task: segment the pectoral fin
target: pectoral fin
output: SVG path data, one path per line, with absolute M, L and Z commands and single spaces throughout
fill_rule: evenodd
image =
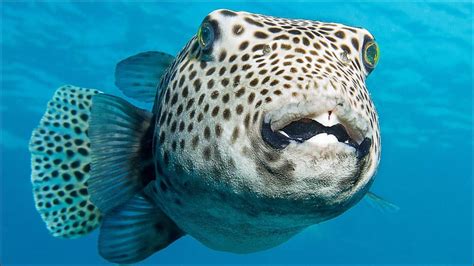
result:
M 365 197 L 371 206 L 378 209 L 383 212 L 388 212 L 393 213 L 399 211 L 400 208 L 396 205 L 371 192 L 368 192 Z
M 89 132 L 91 147 L 91 176 L 88 182 L 88 187 L 92 202 L 100 209 L 102 213 L 107 213 L 118 206 L 125 203 L 144 188 L 149 181 L 154 179 L 154 167 L 151 148 L 152 142 L 153 126 L 149 126 L 152 114 L 142 109 L 137 108 L 124 100 L 111 95 L 102 94 L 93 97 L 93 102 Z
M 153 254 L 153 253 L 166 247 L 184 234 L 168 216 L 160 209 L 153 204 L 144 194 L 141 193 L 136 195 L 125 204 L 114 210 L 105 216 L 102 225 L 99 238 L 99 251 L 102 257 L 111 262 L 123 264 L 134 263 L 142 260 Z

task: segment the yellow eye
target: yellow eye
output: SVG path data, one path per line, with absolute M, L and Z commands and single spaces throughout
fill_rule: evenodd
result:
M 379 48 L 376 42 L 374 41 L 370 41 L 368 42 L 367 42 L 364 48 L 363 53 L 364 62 L 367 66 L 374 69 L 379 59 L 379 55 L 380 53 Z

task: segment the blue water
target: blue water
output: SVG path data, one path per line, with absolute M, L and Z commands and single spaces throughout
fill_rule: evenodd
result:
M 312 3 L 293 1 L 286 3 L 215 3 L 211 2 L 179 4 L 169 3 L 43 3 L 39 4 L 6 2 L 0 3 L 2 23 L 1 44 L 1 162 L 1 213 L 0 264 L 89 264 L 106 263 L 97 253 L 97 232 L 77 240 L 64 240 L 51 237 L 34 208 L 30 182 L 30 160 L 27 146 L 31 131 L 37 125 L 47 103 L 56 88 L 63 84 L 98 88 L 112 94 L 123 96 L 113 85 L 114 66 L 119 60 L 142 51 L 161 50 L 175 55 L 197 29 L 205 15 L 216 8 L 226 8 L 278 16 L 336 22 L 365 27 L 376 37 L 381 50 L 380 62 L 368 79 L 368 87 L 379 112 L 382 135 L 382 160 L 372 190 L 400 207 L 397 213 L 381 212 L 364 201 L 339 217 L 308 229 L 277 248 L 248 255 L 238 255 L 210 250 L 189 236 L 182 238 L 164 250 L 147 259 L 144 263 L 407 263 L 458 263 L 471 264 L 473 260 L 473 199 L 472 195 L 473 133 L 473 3 Z

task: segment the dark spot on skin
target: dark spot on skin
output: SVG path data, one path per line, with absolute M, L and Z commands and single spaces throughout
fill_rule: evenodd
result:
M 207 77 L 208 76 L 212 75 L 215 71 L 215 67 L 213 67 L 209 69 L 206 73 Z
M 225 60 L 226 56 L 227 55 L 225 50 L 224 50 L 220 53 L 218 61 L 221 62 Z
M 205 160 L 210 160 L 211 152 L 211 151 L 210 147 L 205 147 L 203 150 L 203 156 Z
M 291 45 L 285 44 L 282 43 L 281 46 L 282 49 L 286 50 L 290 50 L 291 49 Z
M 225 120 L 229 120 L 231 115 L 231 114 L 230 110 L 226 108 L 223 112 L 223 117 Z
M 282 28 L 272 27 L 267 29 L 269 30 L 267 31 L 270 31 L 272 33 L 277 33 L 283 30 L 280 29 Z
M 252 19 L 252 18 L 247 17 L 243 19 L 245 20 L 245 21 L 250 24 L 253 25 L 260 27 L 264 27 L 265 26 L 261 23 Z
M 214 83 L 214 79 L 213 81 L 212 79 L 208 81 L 207 85 L 208 89 L 212 89 L 214 85 L 215 81 Z
M 244 125 L 247 130 L 249 128 L 250 120 L 250 115 L 251 114 L 247 113 L 244 119 Z
M 225 94 L 222 98 L 222 102 L 225 103 L 227 103 L 228 102 L 230 98 L 229 94 Z
M 261 39 L 266 39 L 268 36 L 269 35 L 265 33 L 260 31 L 256 31 L 254 34 L 255 37 Z
M 301 31 L 297 30 L 289 30 L 288 33 L 295 35 L 300 35 L 301 33 Z
M 242 87 L 242 88 L 237 91 L 235 95 L 237 96 L 235 97 L 241 97 L 244 93 L 245 95 L 245 88 Z
M 337 31 L 336 33 L 335 31 L 335 36 L 341 39 L 343 39 L 345 37 L 345 33 L 341 31 Z
M 234 143 L 235 143 L 239 135 L 239 128 L 237 127 L 235 127 L 232 134 L 231 138 L 231 142 Z
M 235 35 L 241 35 L 244 31 L 244 29 L 242 25 L 234 25 L 232 30 Z
M 359 43 L 357 39 L 356 38 L 352 38 L 351 41 L 351 42 L 353 46 L 356 50 L 359 50 Z
M 250 82 L 251 87 L 252 86 L 253 87 L 257 85 L 258 83 L 258 78 L 256 78 L 254 79 Z
M 254 46 L 253 45 L 252 51 L 255 52 L 261 50 L 263 50 L 264 49 L 266 45 L 264 44 L 258 44 Z
M 224 87 L 228 85 L 229 83 L 229 79 L 228 78 L 224 78 L 221 82 L 221 83 Z
M 336 39 L 333 38 L 329 36 L 327 36 L 326 39 L 333 43 L 336 42 Z
M 310 42 L 308 38 L 304 37 L 301 39 L 303 40 L 303 44 L 306 46 L 309 46 L 310 44 Z
M 202 82 L 201 84 L 201 81 L 198 79 L 196 79 L 193 84 L 195 91 L 196 92 L 198 92 L 200 90 Z
M 288 40 L 289 38 L 287 35 L 283 34 L 281 35 L 280 35 L 274 38 L 274 40 Z
M 87 189 L 83 188 L 79 190 L 79 193 L 84 196 L 87 196 L 88 194 L 88 193 Z
M 215 106 L 212 111 L 211 114 L 213 117 L 217 116 L 217 115 L 219 111 L 219 107 L 217 106 Z
M 239 50 L 243 51 L 244 50 L 248 47 L 249 43 L 248 41 L 246 41 L 242 42 L 239 46 Z
M 197 146 L 199 142 L 199 136 L 197 135 L 193 137 L 192 142 L 192 146 L 194 150 Z
M 225 16 L 231 16 L 229 17 L 237 16 L 237 13 L 233 12 L 229 10 L 221 10 L 220 13 Z
M 237 70 L 238 66 L 236 65 L 232 65 L 231 69 L 230 70 L 231 75 L 233 73 Z
M 343 50 L 348 54 L 352 53 L 351 52 L 351 51 L 347 45 L 343 44 L 341 46 L 342 51 Z
M 167 151 L 164 151 L 163 156 L 163 162 L 165 165 L 169 165 L 169 155 Z
M 238 104 L 236 108 L 236 112 L 239 116 L 243 111 L 243 107 L 240 103 L 239 106 Z
M 253 92 L 249 94 L 248 99 L 248 104 L 251 104 L 253 101 L 255 97 L 255 92 L 254 94 Z
M 78 181 L 82 181 L 84 177 L 84 174 L 82 172 L 78 171 L 74 171 L 74 175 Z
M 218 123 L 215 127 L 215 131 L 216 137 L 220 137 L 222 133 L 222 128 Z
M 84 156 L 86 156 L 84 157 L 88 156 L 88 151 L 86 149 L 82 148 L 78 148 L 77 152 L 78 150 L 78 154 L 79 153 Z
M 84 122 L 87 122 L 88 120 L 88 115 L 86 114 L 81 114 L 80 117 Z
M 204 131 L 204 138 L 207 140 L 211 139 L 210 138 L 210 128 L 206 126 L 205 130 Z

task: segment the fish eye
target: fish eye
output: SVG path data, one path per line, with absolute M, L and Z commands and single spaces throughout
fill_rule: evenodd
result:
M 375 68 L 376 65 L 379 59 L 379 55 L 380 53 L 379 48 L 376 42 L 374 41 L 367 41 L 365 45 L 363 51 L 363 59 L 366 66 L 371 69 Z
M 202 50 L 205 51 L 210 49 L 214 41 L 215 33 L 214 35 L 214 30 L 211 24 L 207 22 L 203 22 L 203 23 L 199 29 L 197 34 L 197 38 Z

